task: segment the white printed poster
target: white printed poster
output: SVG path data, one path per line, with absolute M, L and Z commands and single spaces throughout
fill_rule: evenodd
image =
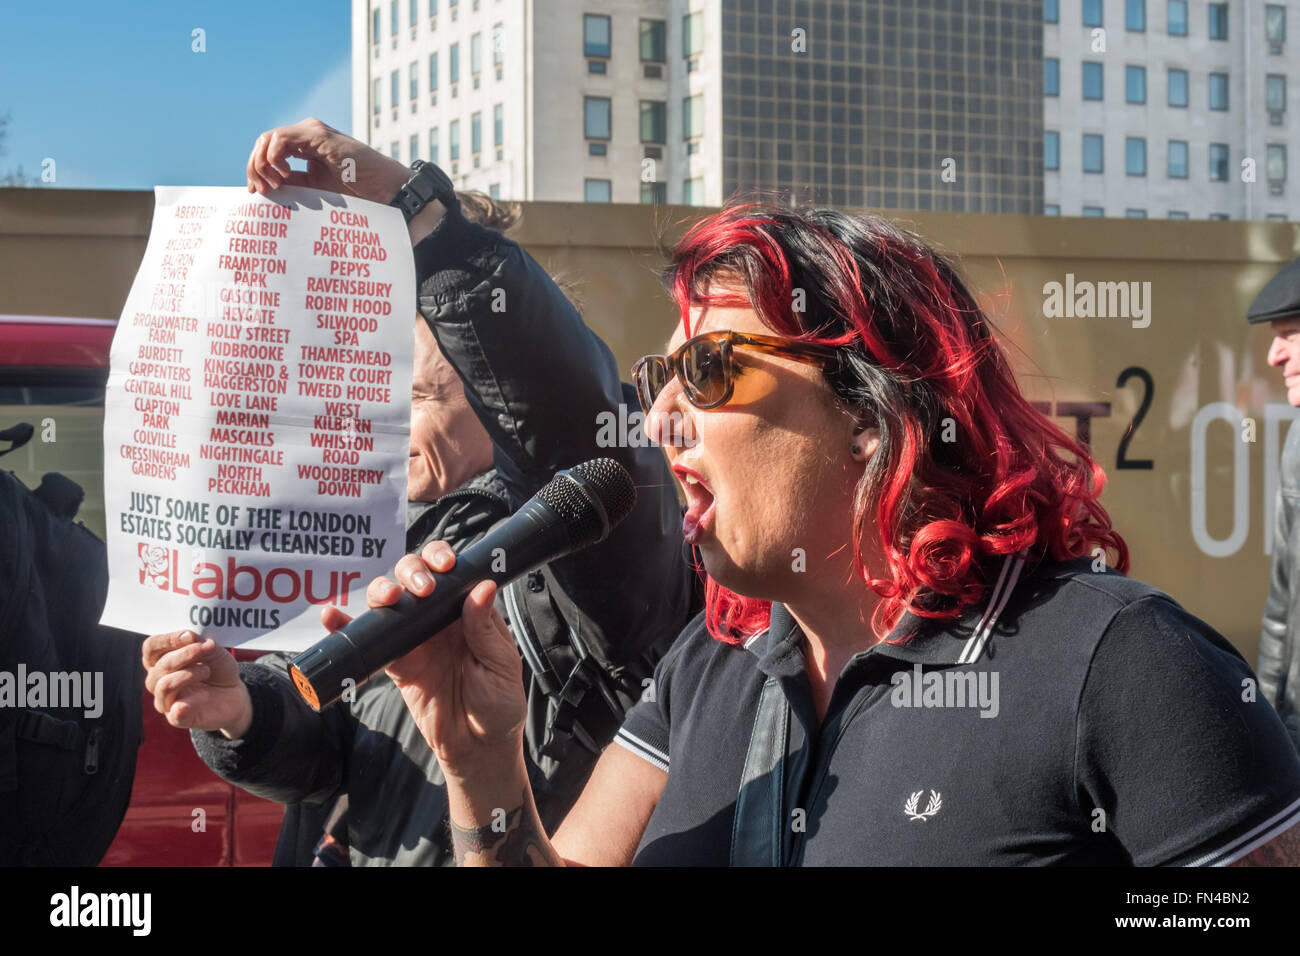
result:
M 187 628 L 231 646 L 298 651 L 324 636 L 319 611 L 330 604 L 355 615 L 365 610 L 364 589 L 374 576 L 389 573 L 404 547 L 415 293 L 413 258 L 405 222 L 397 208 L 296 186 L 279 189 L 272 200 L 237 187 L 158 187 L 149 243 L 115 332 L 105 404 L 105 497 L 110 586 L 102 623 L 147 634 Z

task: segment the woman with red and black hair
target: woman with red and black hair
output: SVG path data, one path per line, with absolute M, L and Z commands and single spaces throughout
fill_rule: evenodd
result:
M 677 639 L 553 840 L 540 831 L 522 758 L 518 656 L 484 583 L 468 597 L 463 620 L 389 668 L 447 777 L 457 858 L 466 863 L 701 864 L 1154 864 L 1300 860 L 1300 764 L 1274 711 L 1240 690 L 1253 673 L 1227 640 L 1157 590 L 1127 577 L 1128 550 L 1098 500 L 1105 476 L 1090 454 L 1026 401 L 983 313 L 952 268 L 920 239 L 876 217 L 742 203 L 700 222 L 678 243 L 665 277 L 682 316 L 664 355 L 646 356 L 632 369 L 652 439 L 659 441 L 688 499 L 682 530 L 707 575 L 707 609 Z M 450 549 L 437 543 L 397 564 L 396 580 L 419 595 L 455 561 Z M 394 602 L 399 586 L 381 578 L 369 590 L 372 605 Z

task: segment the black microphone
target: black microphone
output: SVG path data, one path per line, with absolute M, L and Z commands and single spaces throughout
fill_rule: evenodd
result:
M 347 690 L 359 687 L 392 661 L 410 651 L 460 617 L 466 596 L 481 581 L 491 579 L 501 587 L 539 566 L 602 541 L 631 511 L 637 499 L 634 483 L 625 468 L 612 458 L 599 458 L 562 470 L 516 513 L 476 543 L 458 553 L 455 566 L 447 573 L 431 572 L 436 588 L 428 597 L 417 597 L 404 590 L 396 605 L 370 609 L 295 657 L 288 670 L 300 694 L 317 712 L 341 698 Z

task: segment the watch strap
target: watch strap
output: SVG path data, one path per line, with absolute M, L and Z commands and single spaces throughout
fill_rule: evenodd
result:
M 445 172 L 435 164 L 419 160 L 411 164 L 414 174 L 399 191 L 390 205 L 400 209 L 408 223 L 430 202 L 436 198 L 449 209 L 459 205 L 453 184 Z

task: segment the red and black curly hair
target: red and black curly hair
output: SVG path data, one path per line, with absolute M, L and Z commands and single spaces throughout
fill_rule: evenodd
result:
M 840 361 L 825 376 L 849 413 L 880 428 L 880 445 L 859 482 L 851 514 L 855 571 L 881 598 L 871 625 L 881 638 L 890 632 L 905 610 L 922 618 L 954 619 L 981 600 L 988 584 L 984 570 L 988 558 L 1026 551 L 1027 564 L 1107 553 L 1110 566 L 1128 572 L 1128 548 L 1098 501 L 1106 475 L 1089 452 L 1025 399 L 986 318 L 951 264 L 915 235 L 879 217 L 818 208 L 797 209 L 757 202 L 734 202 L 692 227 L 674 248 L 662 277 L 679 309 L 687 336 L 692 305 L 750 307 L 779 336 L 838 347 Z M 734 593 L 706 579 L 707 626 L 714 637 L 732 644 L 767 627 L 770 603 Z M 864 539 L 876 534 L 887 566 L 868 570 L 862 559 Z M 744 285 L 748 301 L 709 289 L 711 285 Z

